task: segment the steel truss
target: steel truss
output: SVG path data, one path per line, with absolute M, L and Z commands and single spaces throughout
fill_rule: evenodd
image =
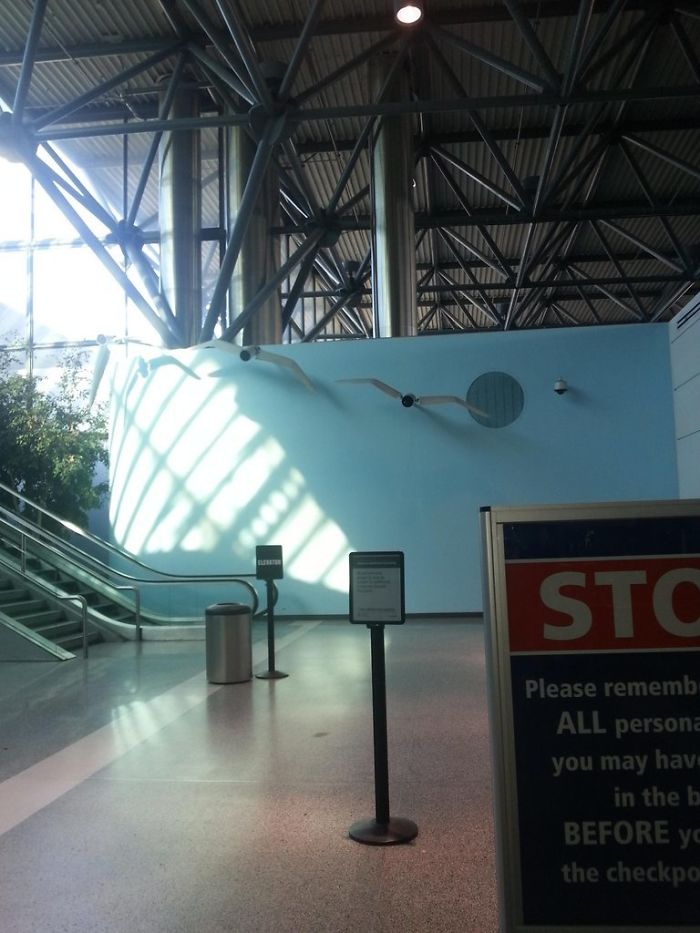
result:
M 226 230 L 225 211 L 219 209 L 219 226 L 202 234 L 220 245 L 218 276 L 207 307 L 193 309 L 201 339 L 234 339 L 276 291 L 285 340 L 371 337 L 368 148 L 384 117 L 399 114 L 416 116 L 416 200 L 418 332 L 461 331 L 630 321 L 649 322 L 667 318 L 700 282 L 700 164 L 686 157 L 700 130 L 700 33 L 698 3 L 649 0 L 502 0 L 501 4 L 432 11 L 424 25 L 405 33 L 387 17 L 324 19 L 324 0 L 310 0 L 304 22 L 251 27 L 239 2 L 214 0 L 208 16 L 196 0 L 162 0 L 171 34 L 112 43 L 43 45 L 45 18 L 53 0 L 34 0 L 23 49 L 0 52 L 0 89 L 12 111 L 0 115 L 0 152 L 22 161 L 169 347 L 182 345 L 185 332 L 160 291 L 158 270 L 143 247 L 158 238 L 157 226 L 138 224 L 146 192 L 155 184 L 155 164 L 162 133 L 245 127 L 257 148 L 235 223 Z M 286 246 L 279 270 L 231 321 L 227 315 L 228 294 L 265 174 L 272 164 L 279 170 L 283 222 L 269 229 Z M 110 211 L 57 153 L 57 142 L 69 153 L 75 141 L 114 137 L 123 142 L 139 133 L 150 138 L 133 194 Z M 99 61 L 109 76 L 50 108 L 33 92 L 37 71 L 68 61 Z M 327 39 L 363 33 L 366 45 L 319 75 L 314 52 Z M 394 62 L 375 98 L 348 96 L 360 84 L 367 62 L 391 50 Z M 176 120 L 167 116 L 180 86 L 195 82 L 201 93 L 200 117 Z M 499 23 L 510 39 L 500 50 L 473 39 L 463 27 Z M 661 74 L 656 46 L 673 49 L 681 65 L 667 85 L 647 77 Z M 292 40 L 292 51 L 280 80 L 274 85 L 262 64 Z M 409 71 L 413 95 L 404 101 L 390 99 L 386 91 L 399 68 Z M 495 94 L 465 84 L 466 64 L 501 89 Z M 140 276 L 136 285 L 106 247 L 115 242 Z M 313 160 L 326 154 L 336 172 L 315 173 Z M 224 199 L 221 168 L 212 175 L 220 208 Z M 353 134 L 333 130 L 337 121 L 352 121 Z M 532 158 L 519 160 L 518 147 L 532 145 Z M 158 93 L 147 91 L 156 77 L 165 79 Z M 497 114 L 514 112 L 519 118 L 505 123 Z M 86 217 L 108 228 L 106 239 Z M 129 99 L 135 85 L 139 102 Z

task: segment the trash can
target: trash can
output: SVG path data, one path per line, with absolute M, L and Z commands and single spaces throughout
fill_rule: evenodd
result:
M 252 679 L 251 611 L 248 606 L 235 603 L 221 603 L 207 607 L 205 611 L 206 670 L 208 682 L 220 684 L 245 682 Z

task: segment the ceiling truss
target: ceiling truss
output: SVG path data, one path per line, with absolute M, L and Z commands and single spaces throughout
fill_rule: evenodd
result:
M 0 32 L 0 92 L 10 109 L 0 116 L 0 152 L 23 163 L 169 346 L 183 343 L 183 331 L 159 289 L 158 269 L 145 246 L 158 238 L 157 223 L 144 223 L 146 193 L 153 186 L 161 134 L 179 129 L 215 134 L 230 126 L 243 126 L 256 141 L 256 151 L 235 223 L 227 230 L 223 213 L 203 230 L 203 240 L 218 245 L 219 273 L 201 317 L 201 340 L 222 329 L 225 339 L 235 339 L 272 293 L 278 292 L 283 326 L 289 340 L 364 338 L 372 335 L 370 235 L 373 223 L 366 153 L 384 117 L 401 114 L 414 121 L 416 169 L 415 212 L 419 333 L 666 320 L 700 284 L 700 162 L 694 157 L 700 132 L 700 5 L 649 0 L 509 0 L 441 11 L 438 0 L 423 26 L 402 32 L 383 9 L 373 17 L 324 17 L 324 0 L 309 0 L 303 22 L 256 23 L 255 7 L 222 0 L 151 0 L 163 23 L 162 34 L 80 43 L 50 41 L 62 23 L 46 27 L 53 0 L 35 0 L 27 19 L 23 46 L 14 47 Z M 227 295 L 265 173 L 273 163 L 280 172 L 283 220 L 269 231 L 286 244 L 281 267 L 233 321 L 226 318 Z M 90 142 L 128 152 L 128 139 L 142 136 L 149 141 L 137 161 L 137 184 L 124 182 L 121 203 L 82 181 L 59 153 L 89 153 Z M 189 119 L 168 119 L 173 97 L 184 82 L 199 87 L 201 116 Z M 368 61 L 391 50 L 393 64 L 375 96 L 361 90 Z M 392 75 L 401 69 L 410 75 L 412 95 L 398 102 L 387 95 Z M 262 62 L 285 53 L 286 66 L 278 86 L 270 85 Z M 141 275 L 137 286 L 107 248 L 116 242 Z M 63 81 L 53 99 L 45 99 L 52 74 L 61 74 L 74 65 L 74 83 Z M 90 65 L 103 78 L 87 82 L 81 69 Z M 659 55 L 675 55 L 671 79 Z M 221 201 L 221 169 L 210 175 Z M 340 45 L 348 50 L 343 61 L 333 54 Z M 87 214 L 108 232 L 97 233 Z M 318 311 L 310 322 L 308 302 Z

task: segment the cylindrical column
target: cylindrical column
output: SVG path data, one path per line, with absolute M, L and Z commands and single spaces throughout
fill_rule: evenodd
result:
M 414 158 L 410 118 L 406 116 L 384 116 L 374 139 L 371 160 L 372 218 L 374 335 L 380 337 L 414 335 L 417 329 L 415 226 L 412 198 Z M 370 65 L 370 83 L 375 95 L 379 93 L 392 63 L 391 56 L 383 55 L 373 59 Z M 400 100 L 408 95 L 406 75 L 400 69 L 385 99 Z
M 272 165 L 267 171 L 249 223 L 230 285 L 229 296 L 229 324 L 233 323 L 263 286 L 274 277 L 280 266 L 278 238 L 270 235 L 270 228 L 280 223 L 279 190 L 279 177 Z M 255 145 L 243 127 L 234 126 L 229 129 L 227 139 L 227 197 L 229 230 L 233 228 L 255 153 Z M 278 293 L 274 292 L 260 307 L 243 330 L 237 336 L 236 341 L 244 345 L 277 344 L 282 342 L 281 309 Z
M 159 201 L 160 233 L 160 289 L 179 323 L 185 345 L 195 344 L 198 340 L 201 327 L 201 216 L 200 155 L 199 134 L 188 130 L 163 133 L 159 153 L 160 179 Z M 197 90 L 185 86 L 178 90 L 169 114 L 171 118 L 198 117 Z

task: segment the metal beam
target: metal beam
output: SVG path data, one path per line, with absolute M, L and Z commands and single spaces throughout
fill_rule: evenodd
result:
M 625 134 L 622 138 L 626 141 L 640 148 L 666 162 L 672 166 L 692 176 L 697 180 L 700 180 L 700 168 L 697 167 L 675 156 L 663 149 L 646 140 L 630 134 Z
M 239 55 L 250 77 L 258 101 L 269 114 L 273 112 L 273 99 L 269 88 L 262 73 L 256 52 L 246 24 L 244 20 L 237 0 L 231 3 L 226 0 L 213 0 L 236 46 Z
M 523 208 L 523 204 L 509 194 L 469 165 L 447 151 L 441 147 L 431 150 L 439 157 L 495 196 L 509 206 L 519 211 Z
M 161 319 L 111 256 L 99 238 L 91 229 L 60 191 L 43 164 L 35 154 L 27 159 L 27 166 L 40 185 L 63 214 L 72 224 L 100 262 L 125 291 L 126 295 L 130 298 L 160 335 L 167 346 L 180 343 L 181 337 L 175 321 L 166 321 Z
M 300 67 L 307 52 L 309 43 L 313 36 L 319 20 L 325 0 L 312 0 L 303 29 L 288 65 L 278 93 L 279 100 L 286 100 L 290 93 Z
M 651 245 L 645 242 L 642 238 L 635 235 L 616 224 L 610 221 L 600 220 L 603 224 L 616 233 L 638 247 L 653 258 L 677 272 L 683 273 L 687 271 L 684 266 L 670 259 Z
M 142 73 L 182 49 L 181 43 L 174 43 L 170 47 L 158 52 L 136 65 L 102 82 L 83 94 L 37 119 L 31 126 L 34 134 L 56 121 L 64 118 L 86 104 L 100 97 L 107 92 L 118 86 L 127 82 L 132 78 Z
M 318 231 L 308 237 L 306 241 L 282 264 L 277 272 L 248 304 L 223 333 L 223 339 L 232 341 L 239 332 L 243 330 L 257 311 L 267 299 L 278 287 L 281 282 L 311 253 L 317 249 L 324 235 L 324 231 Z
M 336 119 L 402 114 L 472 112 L 483 110 L 554 106 L 562 102 L 556 94 L 526 95 L 504 95 L 463 99 L 453 98 L 376 103 L 364 105 L 312 108 L 300 108 L 287 116 L 291 125 L 296 126 L 305 122 L 320 122 Z M 200 118 L 196 124 L 191 121 L 169 121 L 165 123 L 155 120 L 136 121 L 127 127 L 121 122 L 95 126 L 46 129 L 35 133 L 35 140 L 54 140 L 140 133 L 174 129 L 194 129 L 245 124 L 249 122 L 248 116 L 235 114 Z M 611 88 L 601 91 L 584 92 L 576 90 L 568 97 L 568 104 L 585 104 L 700 99 L 700 85 L 657 87 L 630 89 Z
M 550 86 L 556 89 L 560 84 L 560 77 L 531 24 L 530 18 L 526 15 L 520 0 L 503 0 L 504 4 L 517 26 L 525 43 L 528 47 L 544 73 Z
M 20 72 L 12 106 L 13 116 L 13 122 L 17 125 L 21 125 L 23 119 L 25 103 L 31 82 L 32 74 L 35 62 L 35 56 L 40 36 L 47 4 L 47 0 L 35 0 L 33 7 L 28 36 L 23 53 Z
M 280 132 L 280 123 L 285 119 L 278 117 L 269 119 L 262 138 L 259 143 L 241 201 L 235 224 L 230 236 L 220 268 L 219 275 L 201 331 L 201 339 L 205 341 L 212 338 L 215 324 L 220 317 L 224 307 L 231 277 L 233 273 L 248 225 L 253 214 L 253 208 L 272 156 L 272 150 Z
M 135 222 L 147 184 L 149 176 L 159 148 L 162 132 L 154 133 L 149 150 L 143 165 L 128 215 L 125 219 L 126 227 L 132 227 Z M 165 119 L 170 112 L 185 66 L 185 58 L 184 54 L 179 57 L 176 67 L 170 79 L 168 87 L 161 104 L 159 114 L 159 119 Z
M 497 143 L 495 137 L 479 114 L 474 112 L 469 112 L 468 116 L 478 135 L 487 147 L 489 151 L 510 184 L 521 204 L 525 205 L 527 198 L 525 192 L 519 179 Z M 429 33 L 428 39 L 434 60 L 439 64 L 456 94 L 464 98 L 469 97 L 461 82 L 450 65 L 441 49 Z M 437 140 L 430 144 L 427 139 L 422 142 L 429 147 L 437 144 Z
M 471 42 L 434 24 L 429 23 L 426 27 L 436 41 L 449 44 L 486 65 L 540 92 L 551 90 L 549 82 Z

